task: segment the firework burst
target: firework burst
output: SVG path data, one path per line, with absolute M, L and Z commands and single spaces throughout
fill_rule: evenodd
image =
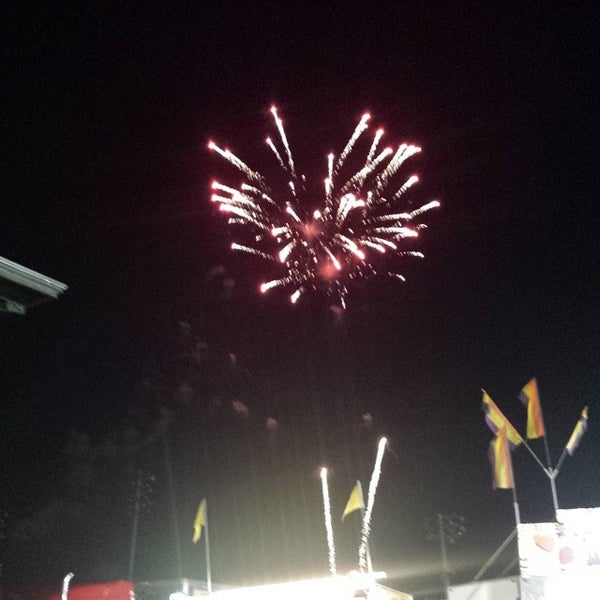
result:
M 348 288 L 351 283 L 378 275 L 382 256 L 423 257 L 423 253 L 410 249 L 409 240 L 414 240 L 425 226 L 419 219 L 427 211 L 439 206 L 437 199 L 410 210 L 400 210 L 399 205 L 407 191 L 419 181 L 416 175 L 402 176 L 404 163 L 421 150 L 416 145 L 402 144 L 395 148 L 380 146 L 384 131 L 378 128 L 360 162 L 353 159 L 358 155 L 357 144 L 368 127 L 370 114 L 364 114 L 339 156 L 330 153 L 327 158 L 327 175 L 318 194 L 309 188 L 306 177 L 298 174 L 283 125 L 276 108 L 272 106 L 271 111 L 279 137 L 279 145 L 268 137 L 266 142 L 283 172 L 287 184 L 276 191 L 263 175 L 253 169 L 234 154 L 211 141 L 208 146 L 237 169 L 245 179 L 237 187 L 213 181 L 211 198 L 228 217 L 228 223 L 241 237 L 230 245 L 233 250 L 247 253 L 279 265 L 281 276 L 261 283 L 259 289 L 263 294 L 275 288 L 285 288 L 290 294 L 290 302 L 295 303 L 304 293 L 321 290 L 326 293 L 332 302 L 345 308 Z M 405 280 L 400 273 L 383 270 L 380 273 Z M 315 194 L 320 197 L 315 207 Z

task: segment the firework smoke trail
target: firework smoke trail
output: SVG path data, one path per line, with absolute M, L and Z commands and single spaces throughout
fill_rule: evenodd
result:
M 359 549 L 359 566 L 361 571 L 366 570 L 368 565 L 367 554 L 368 539 L 370 534 L 371 524 L 371 517 L 377 488 L 381 472 L 381 465 L 387 441 L 385 437 L 380 439 L 375 463 L 369 486 L 368 494 L 367 507 L 363 519 L 361 535 L 361 543 Z
M 413 238 L 417 238 L 426 225 L 414 221 L 441 204 L 436 200 L 403 210 L 396 206 L 420 180 L 416 175 L 400 178 L 402 165 L 421 149 L 417 146 L 408 144 L 378 149 L 384 134 L 383 128 L 376 131 L 361 163 L 355 159 L 363 134 L 368 128 L 371 115 L 364 114 L 338 157 L 331 153 L 327 156 L 327 174 L 319 197 L 315 198 L 315 190 L 309 188 L 305 177 L 297 172 L 286 133 L 276 108 L 272 106 L 271 111 L 278 134 L 278 141 L 267 137 L 266 141 L 285 177 L 285 184 L 274 191 L 266 177 L 254 170 L 229 150 L 209 141 L 208 147 L 238 170 L 245 179 L 239 187 L 213 182 L 211 199 L 227 217 L 232 229 L 244 238 L 231 242 L 231 248 L 279 265 L 280 274 L 270 281 L 262 282 L 259 287 L 262 294 L 275 287 L 286 289 L 293 304 L 306 292 L 323 291 L 332 302 L 344 307 L 349 285 L 360 280 L 369 279 L 379 274 L 378 263 L 386 254 L 396 257 L 422 257 L 423 253 L 403 248 Z M 401 274 L 383 270 L 382 274 L 405 280 Z M 315 209 L 314 201 L 321 205 Z
M 336 576 L 336 564 L 335 549 L 332 524 L 330 502 L 327 478 L 327 468 L 322 468 L 320 473 L 322 484 L 322 489 L 324 509 L 324 518 L 326 530 L 328 546 L 329 569 L 332 576 Z

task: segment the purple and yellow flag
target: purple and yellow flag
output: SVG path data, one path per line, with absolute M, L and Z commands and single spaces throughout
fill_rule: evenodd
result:
M 488 392 L 483 391 L 482 409 L 484 409 L 486 422 L 493 433 L 498 434 L 499 429 L 506 429 L 506 437 L 509 443 L 513 448 L 519 445 L 523 442 L 523 438 L 508 420 L 487 393 Z
M 537 382 L 533 377 L 523 388 L 519 396 L 520 400 L 525 406 L 527 410 L 527 430 L 526 435 L 528 439 L 537 439 L 545 436 L 545 431 L 539 397 Z
M 566 445 L 566 449 L 570 456 L 573 456 L 574 453 L 579 444 L 582 437 L 587 429 L 588 421 L 588 407 L 586 406 L 582 411 L 581 415 Z
M 514 478 L 506 427 L 498 430 L 496 438 L 490 442 L 489 458 L 492 467 L 493 479 L 493 489 L 510 489 L 514 488 Z

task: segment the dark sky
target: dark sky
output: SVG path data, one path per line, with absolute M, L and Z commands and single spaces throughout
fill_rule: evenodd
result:
M 184 562 L 194 560 L 187 529 L 199 496 L 214 502 L 215 578 L 245 580 L 271 574 L 269 532 L 283 522 L 315 534 L 299 546 L 301 569 L 327 572 L 317 469 L 323 461 L 333 465 L 333 507 L 340 512 L 355 478 L 368 480 L 378 435 L 390 437 L 373 524 L 374 553 L 379 562 L 409 593 L 425 589 L 424 576 L 439 573 L 437 546 L 427 543 L 424 523 L 439 512 L 464 514 L 468 525 L 467 539 L 453 550 L 457 577 L 470 578 L 510 531 L 514 521 L 510 492 L 492 492 L 486 454 L 491 435 L 482 420 L 480 387 L 486 389 L 522 431 L 526 416 L 516 396 L 531 376 L 538 377 L 551 454 L 556 462 L 584 404 L 590 405 L 590 429 L 575 457 L 567 460 L 557 483 L 561 507 L 599 506 L 598 358 L 600 290 L 598 271 L 598 144 L 595 13 L 589 3 L 550 9 L 541 3 L 518 9 L 479 4 L 453 9 L 404 2 L 386 10 L 361 3 L 313 8 L 279 5 L 243 7 L 238 3 L 183 3 L 154 7 L 87 2 L 39 7 L 20 5 L 2 9 L 3 66 L 1 255 L 66 283 L 70 289 L 59 301 L 34 309 L 26 316 L 3 315 L 0 353 L 2 499 L 14 523 L 40 510 L 52 492 L 40 482 L 74 428 L 100 441 L 143 401 L 139 383 L 152 372 L 175 382 L 166 339 L 184 320 L 224 364 L 235 354 L 241 376 L 234 386 L 227 366 L 215 369 L 224 413 L 235 395 L 251 408 L 243 432 L 237 414 L 202 419 L 208 396 L 177 416 L 207 443 L 195 460 L 183 442 L 175 445 L 179 516 Z M 264 266 L 228 251 L 229 235 L 210 203 L 209 181 L 216 175 L 225 180 L 232 172 L 205 148 L 212 137 L 260 169 L 272 163 L 262 139 L 273 130 L 268 108 L 278 104 L 297 163 L 319 180 L 325 174 L 325 154 L 342 147 L 365 108 L 388 130 L 388 141 L 417 141 L 425 150 L 415 161 L 423 181 L 419 194 L 442 201 L 421 241 L 426 259 L 406 265 L 407 283 L 375 280 L 351 293 L 347 313 L 338 321 L 317 298 L 291 308 L 284 296 L 256 294 Z M 514 457 L 523 520 L 550 520 L 552 504 L 547 480 L 523 448 Z M 256 531 L 238 523 L 233 534 L 229 509 L 260 523 L 263 563 L 233 559 L 228 552 L 249 556 Z M 292 453 L 268 451 L 268 434 L 260 425 L 268 415 L 280 421 L 279 442 Z M 352 540 L 340 530 L 342 566 L 351 567 Z M 364 433 L 360 421 L 365 411 L 373 415 L 372 429 Z M 300 483 L 308 497 L 285 502 Z M 205 479 L 195 482 L 189 464 L 197 464 Z M 156 542 L 156 560 L 173 551 Z M 225 279 L 236 281 L 231 296 L 223 293 Z M 237 542 L 219 544 L 219 528 Z M 262 511 L 266 484 L 274 501 Z M 107 575 L 126 576 L 122 561 Z M 214 473 L 221 460 L 229 465 L 218 478 Z M 247 486 L 254 487 L 253 508 L 248 506 Z

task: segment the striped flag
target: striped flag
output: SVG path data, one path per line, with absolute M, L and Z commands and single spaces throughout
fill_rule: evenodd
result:
M 489 458 L 492 467 L 493 479 L 493 489 L 510 489 L 514 488 L 514 479 L 509 446 L 506 429 L 504 428 L 498 430 L 496 438 L 490 442 Z
M 566 449 L 570 456 L 573 456 L 574 453 L 579 444 L 581 439 L 586 431 L 588 423 L 588 407 L 586 406 L 582 411 L 581 415 L 566 445 Z
M 520 400 L 525 406 L 527 410 L 527 431 L 526 435 L 528 439 L 537 439 L 545 436 L 545 431 L 536 378 L 532 378 L 523 388 L 519 396 Z
M 493 433 L 497 434 L 500 429 L 506 429 L 506 436 L 511 447 L 515 447 L 519 445 L 523 442 L 523 438 L 511 424 L 487 393 L 488 392 L 483 391 L 482 409 L 484 410 L 486 422 Z

